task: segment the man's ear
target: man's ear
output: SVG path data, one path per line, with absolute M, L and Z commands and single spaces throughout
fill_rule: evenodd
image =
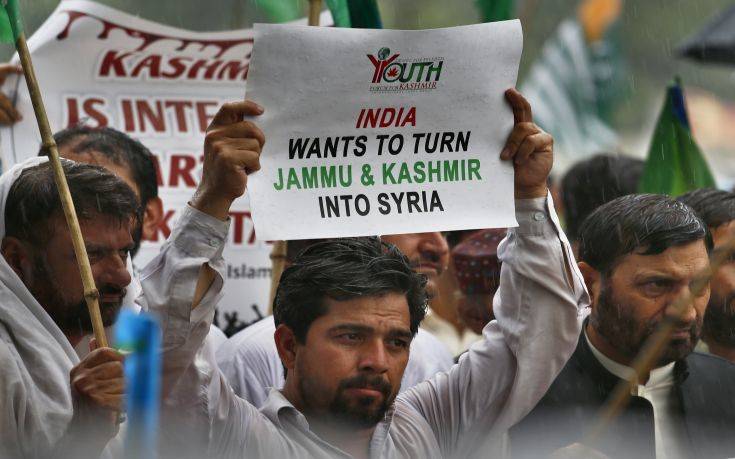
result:
M 32 257 L 28 250 L 26 245 L 17 238 L 11 236 L 3 238 L 0 247 L 0 251 L 7 262 L 25 285 L 32 283 L 33 261 Z
M 594 307 L 599 296 L 601 285 L 601 277 L 600 272 L 584 261 L 578 262 L 578 267 L 583 276 L 586 285 L 591 298 L 591 307 Z
M 298 342 L 292 329 L 286 325 L 280 324 L 274 333 L 274 338 L 278 353 L 283 365 L 287 371 L 292 372 L 295 366 L 295 362 Z
M 162 201 L 159 197 L 155 197 L 148 200 L 143 216 L 142 237 L 145 240 L 151 240 L 155 237 L 158 226 L 163 217 L 163 208 Z

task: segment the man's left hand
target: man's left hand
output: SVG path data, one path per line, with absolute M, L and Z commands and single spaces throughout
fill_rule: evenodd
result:
M 515 175 L 515 199 L 525 199 L 547 196 L 547 181 L 553 162 L 553 137 L 533 123 L 531 104 L 515 89 L 509 89 L 504 93 L 514 113 L 514 127 L 500 156 L 502 160 L 513 160 Z

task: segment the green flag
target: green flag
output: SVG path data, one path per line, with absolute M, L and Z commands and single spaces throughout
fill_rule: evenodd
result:
M 378 6 L 376 0 L 347 0 L 347 4 L 349 5 L 349 10 L 351 23 L 351 27 L 358 28 L 381 29 L 382 25 Z
M 334 25 L 337 27 L 350 28 L 351 26 L 350 13 L 349 7 L 346 0 L 326 0 L 327 5 L 334 21 Z
M 706 161 L 692 136 L 680 82 L 678 78 L 667 89 L 665 101 L 654 132 L 643 174 L 639 186 L 639 191 L 643 193 L 656 193 L 677 196 L 694 189 L 706 187 L 715 187 L 715 182 Z
M 0 3 L 3 6 L 0 9 L 0 41 L 6 43 L 14 43 L 23 31 L 23 27 L 17 0 L 1 0 Z
M 514 0 L 476 0 L 477 8 L 480 10 L 482 21 L 487 22 L 502 21 L 512 19 L 514 17 Z
M 375 0 L 325 0 L 328 6 L 334 20 L 335 26 L 340 27 L 367 28 L 382 28 L 382 24 L 377 3 Z
M 299 0 L 254 0 L 257 9 L 262 9 L 271 21 L 276 22 L 286 22 L 295 20 L 303 16 L 303 11 L 298 1 Z

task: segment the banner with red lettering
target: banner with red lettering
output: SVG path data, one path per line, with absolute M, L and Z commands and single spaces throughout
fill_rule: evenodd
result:
M 164 202 L 164 217 L 153 240 L 144 241 L 134 263 L 142 267 L 157 253 L 160 246 L 170 233 L 179 212 L 192 196 L 201 175 L 203 133 L 222 102 L 243 99 L 253 38 L 253 29 L 218 32 L 192 32 L 144 20 L 94 2 L 73 0 L 61 2 L 56 10 L 30 39 L 29 44 L 52 128 L 58 130 L 82 122 L 91 126 L 112 126 L 139 140 L 151 150 L 157 157 L 159 194 Z M 232 223 L 224 255 L 227 262 L 227 275 L 224 298 L 220 307 L 219 325 L 226 326 L 224 314 L 237 312 L 239 321 L 250 321 L 257 317 L 254 308 L 266 315 L 271 272 L 270 245 L 255 237 L 248 199 L 244 197 L 235 204 L 231 213 Z M 21 122 L 0 131 L 3 168 L 39 153 L 40 139 L 26 85 L 22 78 L 9 77 L 3 88 L 24 116 Z
M 256 41 L 246 95 L 266 108 L 258 121 L 267 138 L 261 158 L 262 169 L 248 179 L 253 217 L 258 234 L 267 239 L 294 239 L 391 234 L 515 226 L 512 165 L 498 159 L 514 120 L 503 94 L 515 85 L 522 47 L 521 23 L 516 20 L 441 29 L 411 31 L 317 28 L 294 25 L 256 24 Z

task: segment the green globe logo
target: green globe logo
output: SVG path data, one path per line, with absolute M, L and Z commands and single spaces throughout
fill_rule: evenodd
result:
M 386 47 L 382 47 L 378 52 L 378 56 L 380 60 L 384 60 L 388 57 L 390 53 L 390 49 Z

